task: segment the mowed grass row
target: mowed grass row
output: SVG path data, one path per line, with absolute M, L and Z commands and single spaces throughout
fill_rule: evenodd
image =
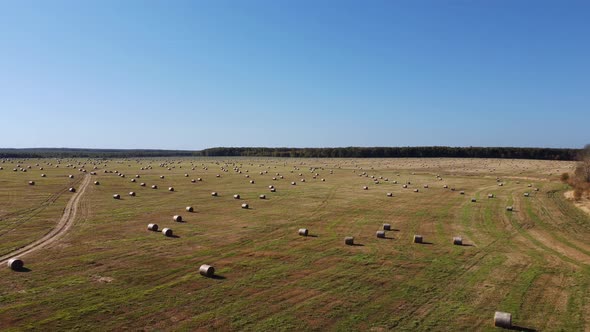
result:
M 108 161 L 106 168 L 127 174 L 125 178 L 99 170 L 95 177 L 101 184 L 86 191 L 75 227 L 58 244 L 25 257 L 29 273 L 1 272 L 0 325 L 5 329 L 50 329 L 243 330 L 458 330 L 492 330 L 491 321 L 495 310 L 513 312 L 516 325 L 543 330 L 587 330 L 589 267 L 580 259 L 587 255 L 584 239 L 588 219 L 548 192 L 564 189 L 556 182 L 557 170 L 569 167 L 563 163 L 488 160 L 432 159 L 369 160 L 233 158 L 242 173 L 221 171 L 224 159 L 202 159 L 175 160 L 172 170 L 158 166 L 164 160 Z M 147 224 L 156 222 L 161 228 L 170 226 L 178 237 L 172 239 L 146 229 Z M 212 264 L 220 278 L 210 279 L 197 275 L 199 265 Z M 530 182 L 543 189 L 530 198 L 521 197 Z M 375 234 L 387 222 L 393 226 L 386 239 L 376 239 Z M 412 244 L 412 235 L 421 234 L 429 244 Z M 353 235 L 358 246 L 344 246 L 343 237 Z M 467 246 L 453 246 L 452 236 L 462 236 Z M 310 237 L 297 236 L 298 228 L 309 228 Z M 571 217 L 576 226 L 563 227 L 559 224 Z M 185 222 L 176 224 L 171 216 L 181 214 Z M 389 178 L 375 185 L 370 176 Z M 506 186 L 497 187 L 496 176 L 501 177 Z M 194 206 L 195 213 L 185 212 L 185 206 Z M 505 210 L 507 204 L 516 206 L 512 213 Z M 276 193 L 269 192 L 268 185 L 276 186 Z M 494 193 L 496 197 L 488 200 L 487 193 Z M 153 169 L 139 170 L 151 163 Z M 239 207 L 246 201 L 251 209 Z M 444 183 L 457 190 L 443 189 Z M 200 176 L 204 181 L 190 183 Z M 401 188 L 409 180 L 409 189 Z M 111 198 L 117 192 L 122 199 Z M 135 183 L 130 180 L 139 173 Z

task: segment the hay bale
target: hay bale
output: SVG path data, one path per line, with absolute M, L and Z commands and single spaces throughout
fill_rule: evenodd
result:
M 276 192 L 276 189 L 275 188 L 271 188 L 270 191 L 272 192 Z
M 250 206 L 246 203 L 243 203 L 241 206 L 242 209 L 248 209 L 249 207 Z
M 69 192 L 73 192 L 72 193 L 76 192 L 76 189 L 72 187 L 70 189 L 69 187 Z
M 460 195 L 464 195 L 466 193 L 464 191 L 460 191 Z
M 200 181 L 198 182 L 202 181 L 202 178 L 197 178 L 197 181 Z
M 266 196 L 264 194 L 260 194 L 262 195 L 259 195 L 259 199 L 266 199 Z
M 214 277 L 215 271 L 214 267 L 204 264 L 202 265 L 201 265 L 199 269 L 199 273 L 203 276 L 211 278 L 212 277 Z
M 141 175 L 137 174 L 136 173 L 135 178 L 140 178 L 140 176 Z
M 151 189 L 158 189 L 158 186 L 157 185 L 153 185 L 152 184 Z
M 234 197 L 232 198 L 236 199 L 240 199 L 240 195 L 238 194 L 236 194 L 232 196 Z
M 393 197 L 393 194 L 390 192 L 388 192 L 387 195 L 387 197 Z
M 46 177 L 46 174 L 41 174 L 41 177 Z
M 527 192 L 525 192 L 524 195 L 524 197 L 529 197 L 529 193 Z
M 488 194 L 487 197 L 491 199 L 492 198 L 494 198 L 494 194 Z
M 308 236 L 308 229 L 304 228 L 302 228 L 298 230 L 298 234 L 301 236 Z
M 453 237 L 453 244 L 456 245 L 462 245 L 462 238 L 460 237 Z
M 164 228 L 163 230 L 162 228 L 162 234 L 163 234 L 168 237 L 170 237 L 174 234 L 173 233 L 172 229 L 168 228 Z
M 114 194 L 113 197 L 115 199 L 120 199 L 120 195 L 118 194 Z
M 506 209 L 508 211 L 513 211 L 513 206 L 507 206 Z
M 405 184 L 401 187 L 406 188 L 407 188 L 407 185 Z
M 12 258 L 7 261 L 7 266 L 11 269 L 15 271 L 17 271 L 22 270 L 24 266 L 24 262 L 21 259 L 17 258 Z
M 412 191 L 416 192 L 419 192 L 419 189 L 415 189 Z
M 183 221 L 182 216 L 178 215 L 174 215 L 173 218 L 174 221 L 177 222 L 181 222 Z
M 507 328 L 512 328 L 512 316 L 510 313 L 502 312 L 495 312 L 494 317 L 494 326 L 498 327 Z
M 427 188 L 428 188 L 428 185 L 425 185 L 422 187 Z
M 353 245 L 354 243 L 354 237 L 345 237 L 344 241 L 346 245 Z
M 503 186 L 505 184 L 501 183 L 498 183 L 498 186 Z
M 131 181 L 133 183 L 137 182 L 136 181 L 136 179 L 132 178 Z
M 161 174 L 160 179 L 164 179 L 166 177 L 162 175 Z
M 325 182 L 325 179 L 323 178 L 320 180 L 323 182 Z
M 472 202 L 476 202 L 476 198 L 472 198 L 471 201 Z
M 423 236 L 421 235 L 414 235 L 413 239 L 413 243 L 423 243 Z
M 447 189 L 448 187 L 448 185 L 444 185 L 443 188 Z
M 132 197 L 136 196 L 136 193 L 132 191 L 130 193 L 129 191 L 129 196 L 133 196 Z
M 172 187 L 170 187 L 169 186 L 168 191 L 173 192 L 176 190 Z
M 141 183 L 140 186 L 144 187 L 147 185 L 145 183 Z
M 67 176 L 71 179 L 72 179 L 75 177 L 72 175 Z
M 150 223 L 149 225 L 148 223 L 147 229 L 151 231 L 158 231 L 158 225 L 154 223 Z
M 534 191 L 539 191 L 539 188 L 534 188 Z
M 363 190 L 368 190 L 368 187 L 367 186 L 363 186 Z
M 189 206 L 187 206 L 186 209 L 187 212 L 193 212 L 194 211 L 193 207 Z
M 196 179 L 191 179 L 191 183 L 196 183 Z
M 100 185 L 100 182 L 98 181 L 94 181 L 94 185 Z
M 35 185 L 35 182 L 33 181 L 28 181 L 28 184 L 31 185 Z
M 382 231 L 377 231 L 376 233 L 376 237 L 379 238 L 385 238 L 385 231 L 381 230 Z
M 294 182 L 291 182 L 291 185 L 296 185 L 296 182 L 292 181 Z
M 250 180 L 249 183 L 251 184 L 255 184 L 255 181 L 254 180 Z
M 389 224 L 383 224 L 383 230 L 390 231 L 391 229 L 391 225 Z
M 215 196 L 218 196 L 217 192 L 213 192 L 212 191 L 211 196 L 217 197 Z

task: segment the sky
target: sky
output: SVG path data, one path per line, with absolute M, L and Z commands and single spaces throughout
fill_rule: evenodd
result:
M 181 149 L 192 150 L 224 146 L 310 147 L 381 146 L 502 146 L 579 148 L 590 142 L 590 1 L 489 0 L 473 1 L 282 0 L 60 1 L 0 0 L 0 148 L 44 147 Z

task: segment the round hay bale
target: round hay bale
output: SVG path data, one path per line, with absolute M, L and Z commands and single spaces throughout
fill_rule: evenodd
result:
M 363 190 L 368 190 L 368 187 L 367 186 L 363 186 Z
M 463 195 L 466 193 L 463 191 L 461 191 L 460 194 Z
M 379 238 L 385 238 L 385 231 L 381 230 L 382 231 L 377 231 L 376 233 L 376 237 Z
M 232 196 L 234 197 L 232 198 L 236 199 L 240 199 L 240 195 L 238 194 L 236 194 Z
M 189 206 L 187 206 L 186 209 L 187 212 L 193 212 L 194 211 L 193 207 Z
M 158 231 L 158 225 L 154 223 L 150 223 L 149 225 L 148 223 L 147 229 L 151 231 Z
M 46 174 L 41 174 L 41 177 L 46 177 Z
M 299 181 L 304 182 L 305 182 L 305 178 L 304 180 L 303 178 Z
M 220 174 L 216 174 L 216 176 L 218 179 L 221 175 Z
M 147 185 L 144 183 L 140 183 L 140 186 L 144 187 Z
M 401 187 L 406 188 L 407 188 L 407 185 L 405 184 Z
M 527 192 L 525 192 L 524 195 L 524 197 L 529 197 L 529 193 Z
M 183 221 L 182 216 L 178 215 L 174 215 L 173 218 L 174 221 L 177 222 L 181 222 Z
M 476 202 L 476 198 L 472 198 L 471 201 L 472 202 Z
M 387 197 L 393 197 L 393 194 L 390 192 L 388 192 L 387 195 Z
M 204 264 L 202 265 L 201 265 L 199 269 L 199 273 L 203 276 L 208 277 L 210 278 L 214 276 L 215 272 L 215 268 L 209 265 Z
M 415 188 L 417 189 L 412 190 L 415 192 L 419 192 L 419 189 Z
M 141 175 L 137 174 L 136 173 L 135 178 L 140 178 L 140 176 Z
M 242 209 L 248 209 L 249 207 L 250 206 L 246 203 L 243 203 L 241 206 Z
M 539 191 L 539 188 L 534 188 L 534 191 Z
M 456 245 L 462 245 L 462 238 L 460 237 L 453 237 L 453 244 Z
M 196 179 L 191 179 L 191 183 L 196 183 Z
M 294 182 L 291 182 L 291 185 L 296 185 L 296 182 L 292 181 Z
M 498 186 L 503 186 L 505 184 L 501 183 L 498 183 Z
M 100 182 L 98 181 L 94 181 L 94 185 L 100 185 Z
M 425 185 L 422 187 L 427 188 L 428 188 L 428 185 Z
M 76 192 L 76 189 L 72 187 L 70 189 L 69 187 L 69 192 L 73 192 L 72 193 Z
M 269 189 L 273 189 L 275 187 L 273 185 L 269 185 L 268 187 Z
M 212 191 L 211 196 L 215 196 L 213 197 L 218 196 L 217 192 L 213 192 Z
M 163 234 L 168 237 L 170 237 L 174 234 L 173 233 L 172 229 L 168 228 L 164 228 L 163 230 L 162 228 L 162 234 Z
M 255 184 L 255 181 L 254 180 L 250 180 L 249 183 L 251 184 Z
M 136 181 L 135 177 L 134 179 L 133 177 L 130 181 L 130 182 L 135 183 Z
M 260 194 L 262 195 L 259 195 L 259 199 L 266 199 L 266 196 L 264 194 Z
M 446 189 L 448 188 L 448 185 L 444 185 L 443 188 Z
M 423 243 L 423 236 L 421 235 L 414 235 L 413 239 L 413 243 Z
M 391 229 L 391 225 L 389 224 L 383 224 L 383 230 L 390 231 Z
M 276 189 L 275 188 L 271 188 L 270 191 L 272 192 L 276 192 Z
M 113 197 L 115 199 L 120 199 L 120 195 L 118 194 L 114 194 Z
M 184 176 L 186 177 L 190 176 L 189 175 L 185 173 Z
M 202 181 L 202 178 L 197 178 L 197 181 L 200 181 L 198 182 Z
M 169 186 L 168 191 L 173 192 L 175 191 L 173 187 L 170 187 Z
M 67 176 L 71 179 L 72 179 L 75 177 L 72 175 Z
M 35 185 L 35 182 L 33 181 L 28 181 L 28 184 L 31 185 Z
M 345 237 L 344 241 L 346 245 L 353 245 L 354 243 L 354 237 Z
M 130 193 L 129 191 L 129 196 L 133 196 L 132 197 L 136 196 L 136 193 L 132 191 Z
M 166 177 L 162 175 L 161 174 L 160 179 L 164 179 Z
M 298 230 L 298 234 L 301 236 L 308 236 L 308 229 L 304 228 L 302 228 Z
M 510 313 L 502 312 L 495 312 L 494 317 L 494 326 L 498 327 L 507 328 L 512 328 L 512 316 Z
M 153 185 L 152 184 L 151 189 L 158 189 L 158 186 L 157 185 Z
M 513 211 L 513 206 L 507 206 L 506 209 L 508 211 Z
M 487 197 L 491 199 L 492 198 L 494 198 L 494 194 L 488 194 Z
M 11 269 L 15 271 L 17 271 L 22 270 L 24 266 L 24 262 L 21 259 L 17 258 L 12 258 L 7 261 L 7 266 Z

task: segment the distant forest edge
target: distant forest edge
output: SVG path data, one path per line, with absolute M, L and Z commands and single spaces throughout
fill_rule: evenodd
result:
M 449 158 L 494 158 L 517 159 L 566 160 L 577 160 L 583 149 L 549 148 L 488 147 L 455 147 L 434 146 L 430 147 L 354 147 L 332 148 L 274 148 L 252 147 L 223 147 L 211 148 L 199 151 L 178 150 L 116 149 L 87 149 L 53 148 L 0 149 L 0 158 L 110 158 L 173 157 L 193 157 L 197 156 L 220 157 L 290 157 L 313 158 L 436 158 L 444 157 Z

